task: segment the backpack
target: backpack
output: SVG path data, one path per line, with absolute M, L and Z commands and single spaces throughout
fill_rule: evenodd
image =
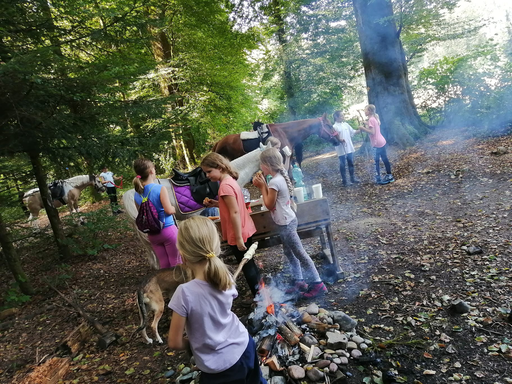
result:
M 159 216 L 157 210 L 153 204 L 149 199 L 150 193 L 154 186 L 152 186 L 146 197 L 142 196 L 142 202 L 140 206 L 138 214 L 135 221 L 138 229 L 142 232 L 148 234 L 156 234 L 160 233 L 162 229 L 164 224 L 159 220 Z

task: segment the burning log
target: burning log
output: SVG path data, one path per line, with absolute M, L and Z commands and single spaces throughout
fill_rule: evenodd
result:
M 303 334 L 302 330 L 291 320 L 289 319 L 287 319 L 285 323 L 288 329 L 289 328 L 291 330 L 294 335 L 300 338 Z
M 275 336 L 274 335 L 270 335 L 265 337 L 264 337 L 261 342 L 257 348 L 257 352 L 260 357 L 262 358 L 266 358 L 269 354 L 272 349 L 275 340 Z
M 278 326 L 278 330 L 282 337 L 291 345 L 295 345 L 299 342 L 299 338 L 286 326 L 287 325 L 283 323 Z

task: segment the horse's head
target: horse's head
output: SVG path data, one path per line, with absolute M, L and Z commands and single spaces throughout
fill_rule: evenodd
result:
M 98 192 L 102 193 L 106 191 L 106 189 L 104 185 L 102 183 L 100 179 L 97 175 L 91 175 L 92 183 L 93 181 L 93 186 L 97 192 Z
M 256 121 L 252 123 L 253 130 L 255 131 L 259 130 L 257 129 L 261 127 L 265 124 L 264 123 L 257 121 Z
M 321 138 L 329 142 L 335 146 L 341 144 L 341 142 L 338 133 L 333 126 L 327 117 L 328 116 L 324 113 L 322 117 L 319 118 L 320 124 L 320 128 L 318 134 Z

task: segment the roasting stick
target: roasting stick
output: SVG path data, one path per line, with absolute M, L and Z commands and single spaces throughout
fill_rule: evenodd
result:
M 258 242 L 254 242 L 249 248 L 245 254 L 238 267 L 233 276 L 233 277 L 235 281 L 242 270 L 243 266 L 250 260 L 253 258 L 255 253 L 258 246 Z

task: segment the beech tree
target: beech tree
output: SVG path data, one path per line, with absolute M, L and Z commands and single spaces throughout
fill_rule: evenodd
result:
M 400 38 L 400 33 L 397 29 L 394 17 L 392 3 L 388 0 L 353 0 L 363 64 L 368 94 L 369 103 L 375 105 L 381 121 L 382 131 L 389 140 L 403 146 L 412 145 L 415 139 L 426 132 L 428 126 L 421 120 L 415 105 L 408 78 L 408 71 L 405 54 Z

